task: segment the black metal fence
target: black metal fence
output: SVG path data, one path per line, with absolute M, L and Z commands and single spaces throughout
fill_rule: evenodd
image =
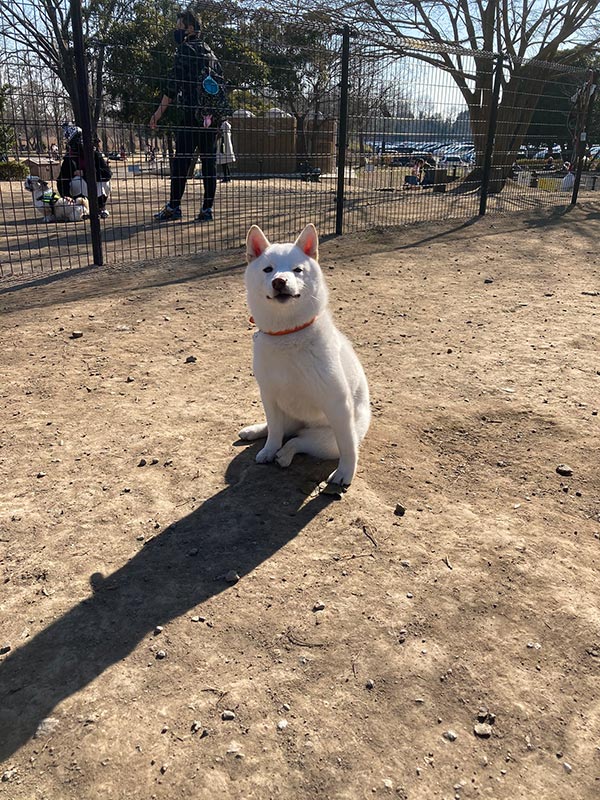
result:
M 593 83 L 585 69 L 540 63 L 507 64 L 501 56 L 452 50 L 466 77 L 462 92 L 451 74 L 431 64 L 445 50 L 439 45 L 416 41 L 374 43 L 347 29 L 331 30 L 310 22 L 265 15 L 253 18 L 233 6 L 204 5 L 204 35 L 218 54 L 230 87 L 232 144 L 236 159 L 224 169 L 225 153 L 218 156 L 218 185 L 211 222 L 196 221 L 205 190 L 199 163 L 191 168 L 179 220 L 160 222 L 153 217 L 168 200 L 175 137 L 183 122 L 172 106 L 154 131 L 148 123 L 162 95 L 175 47 L 168 39 L 175 15 L 170 6 L 134 6 L 120 19 L 106 0 L 106 19 L 99 18 L 98 4 L 84 8 L 82 27 L 78 26 L 77 1 L 0 3 L 0 228 L 0 276 L 33 276 L 87 265 L 144 260 L 240 246 L 250 225 L 258 222 L 273 240 L 294 236 L 308 220 L 316 223 L 322 234 L 542 207 L 575 201 L 578 192 L 595 192 L 600 149 L 588 138 Z M 95 137 L 111 168 L 110 193 L 101 220 L 93 202 L 89 219 L 77 222 L 54 222 L 43 204 L 24 188 L 25 175 L 39 176 L 55 190 L 65 149 L 62 125 L 67 120 L 84 121 L 89 162 Z M 77 70 L 78 40 L 86 66 Z M 15 26 L 15 15 L 21 15 L 22 27 Z

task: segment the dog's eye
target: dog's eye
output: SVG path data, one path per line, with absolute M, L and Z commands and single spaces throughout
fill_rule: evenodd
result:
M 298 267 L 293 270 L 296 273 L 302 273 L 302 268 Z
M 268 266 L 263 269 L 264 274 L 265 273 L 271 273 L 273 270 L 272 266 Z

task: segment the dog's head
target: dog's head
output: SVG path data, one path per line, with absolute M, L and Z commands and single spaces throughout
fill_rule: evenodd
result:
M 294 243 L 280 244 L 270 244 L 259 226 L 252 226 L 247 236 L 246 249 L 248 264 L 245 275 L 248 303 L 251 312 L 258 326 L 266 330 L 270 330 L 282 324 L 293 326 L 302 324 L 312 317 L 316 316 L 326 307 L 328 298 L 327 290 L 318 261 L 318 235 L 314 225 L 308 224 Z
M 49 186 L 48 182 L 43 180 L 37 176 L 29 175 L 24 182 L 24 188 L 28 191 L 34 193 L 39 192 L 43 192 L 47 190 Z

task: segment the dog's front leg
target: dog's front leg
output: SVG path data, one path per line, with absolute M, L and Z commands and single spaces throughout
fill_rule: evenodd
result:
M 283 413 L 273 398 L 263 395 L 262 399 L 267 422 L 267 440 L 264 447 L 260 450 L 256 457 L 256 463 L 268 463 L 273 461 L 278 450 L 282 447 L 284 432 L 284 424 L 285 418 Z
M 333 431 L 337 443 L 340 456 L 337 469 L 328 477 L 328 482 L 337 484 L 343 487 L 348 487 L 351 483 L 356 470 L 358 458 L 358 440 L 354 423 L 354 409 L 351 400 L 345 392 L 334 401 L 328 404 L 325 413 Z

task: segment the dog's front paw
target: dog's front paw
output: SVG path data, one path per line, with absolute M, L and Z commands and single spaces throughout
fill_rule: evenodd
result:
M 256 457 L 256 463 L 263 464 L 267 463 L 271 463 L 275 458 L 277 450 L 272 448 L 265 447 L 259 451 Z
M 330 474 L 327 480 L 327 484 L 336 484 L 344 491 L 349 487 L 354 476 L 353 470 L 345 469 L 341 466 L 339 466 L 334 472 Z

